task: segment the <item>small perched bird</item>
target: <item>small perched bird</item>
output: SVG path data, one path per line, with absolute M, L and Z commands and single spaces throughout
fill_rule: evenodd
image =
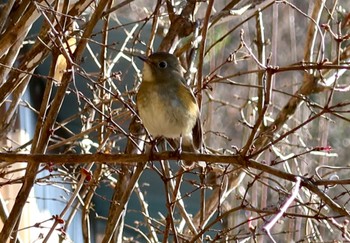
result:
M 144 65 L 142 73 L 142 79 L 136 99 L 136 103 L 139 115 L 144 126 L 154 138 L 164 137 L 167 138 L 180 138 L 182 146 L 181 150 L 192 152 L 198 150 L 202 145 L 202 133 L 199 108 L 196 100 L 192 92 L 185 84 L 185 80 L 182 72 L 182 68 L 178 60 L 174 55 L 164 52 L 157 52 L 147 57 L 139 57 L 144 61 Z

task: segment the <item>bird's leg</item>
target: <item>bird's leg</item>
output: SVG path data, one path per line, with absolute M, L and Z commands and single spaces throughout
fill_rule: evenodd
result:
M 179 138 L 179 145 L 175 150 L 175 152 L 174 150 L 176 156 L 180 159 L 182 151 L 182 144 L 183 140 L 182 133 Z
M 157 152 L 157 145 L 159 141 L 159 137 L 157 137 L 153 139 L 152 137 L 150 140 L 150 151 L 149 156 L 152 161 L 154 160 L 154 152 Z

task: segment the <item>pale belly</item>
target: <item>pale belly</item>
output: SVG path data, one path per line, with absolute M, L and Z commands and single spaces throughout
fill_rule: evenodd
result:
M 152 97 L 152 99 L 147 99 L 144 103 L 148 104 L 143 106 L 139 105 L 139 114 L 145 127 L 153 137 L 157 137 L 161 136 L 169 138 L 177 138 L 181 136 L 186 136 L 190 135 L 195 124 L 196 120 L 196 116 L 191 115 L 184 107 L 180 101 L 176 98 L 164 93 L 165 94 L 158 95 L 154 92 L 148 97 Z

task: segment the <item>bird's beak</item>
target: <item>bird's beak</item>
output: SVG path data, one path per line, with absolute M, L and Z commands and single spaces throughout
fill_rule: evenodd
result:
M 139 55 L 141 56 L 136 56 L 143 61 L 143 62 L 149 66 L 154 66 L 154 64 L 147 56 Z
M 138 56 L 136 56 L 144 62 L 149 63 L 149 59 L 145 56 L 140 56 L 142 55 Z

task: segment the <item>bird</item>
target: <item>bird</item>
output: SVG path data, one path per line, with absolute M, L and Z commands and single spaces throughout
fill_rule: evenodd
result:
M 196 152 L 202 147 L 202 130 L 199 107 L 196 99 L 190 88 L 185 83 L 185 79 L 183 75 L 183 68 L 175 55 L 165 52 L 155 52 L 147 57 L 143 56 L 138 57 L 144 62 L 142 73 L 142 81 L 136 96 L 136 104 L 139 116 L 144 126 L 152 137 L 156 139 L 163 137 L 170 139 L 179 139 L 180 143 L 178 151 Z

